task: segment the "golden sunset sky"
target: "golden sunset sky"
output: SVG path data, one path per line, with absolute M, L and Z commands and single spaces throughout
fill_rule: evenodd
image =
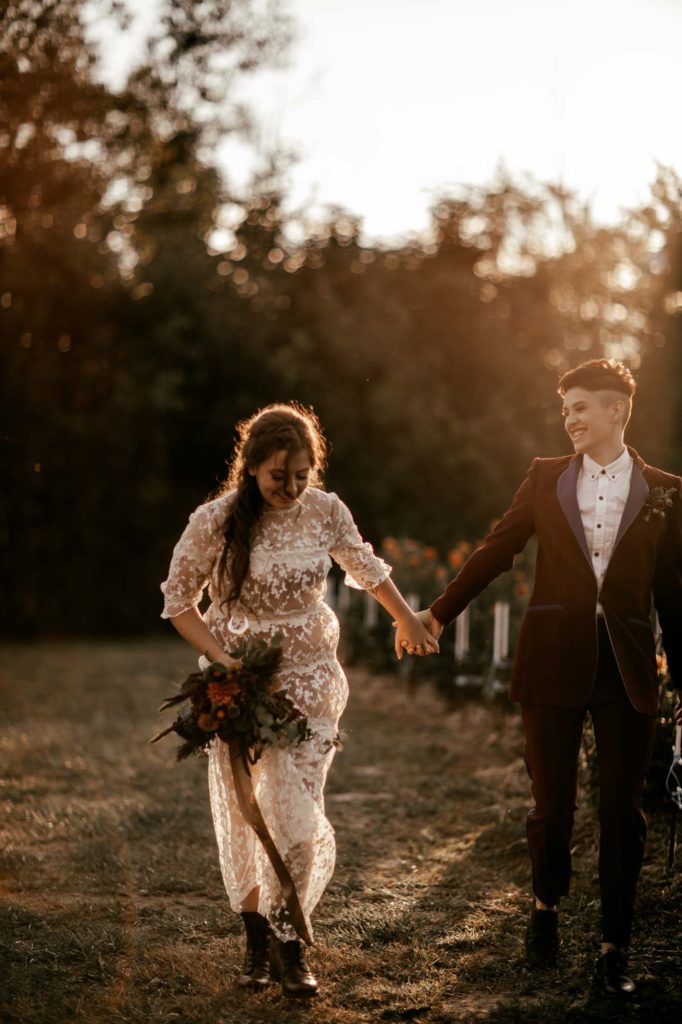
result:
M 425 229 L 430 204 L 438 193 L 465 183 L 486 184 L 501 164 L 510 172 L 563 183 L 591 201 L 596 216 L 605 222 L 617 220 L 621 208 L 644 200 L 658 161 L 682 170 L 682 138 L 679 101 L 682 90 L 682 0 L 480 0 L 289 0 L 298 31 L 286 68 L 259 73 L 242 91 L 257 112 L 259 127 L 256 148 L 226 141 L 218 147 L 218 158 L 233 185 L 245 182 L 264 154 L 281 148 L 298 156 L 284 179 L 291 206 L 304 205 L 313 215 L 327 204 L 341 205 L 362 218 L 367 239 L 388 239 Z M 116 80 L 130 64 L 156 11 L 151 1 L 126 38 L 107 34 L 106 73 Z

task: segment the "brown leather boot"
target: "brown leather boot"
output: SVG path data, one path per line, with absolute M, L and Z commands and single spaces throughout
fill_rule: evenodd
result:
M 598 987 L 604 995 L 630 997 L 636 995 L 637 987 L 635 983 L 626 973 L 626 959 L 622 952 L 616 949 L 610 949 L 598 958 L 595 969 L 595 976 Z
M 239 985 L 256 989 L 262 989 L 271 982 L 270 968 L 269 947 L 270 928 L 267 919 L 255 912 L 241 912 L 246 934 L 246 945 L 243 968 L 238 980 Z
M 271 959 L 272 977 L 281 982 L 283 995 L 294 997 L 310 997 L 317 995 L 318 985 L 306 962 L 302 943 L 298 940 L 283 942 L 272 936 L 270 953 Z
M 558 923 L 558 915 L 557 911 L 537 909 L 534 905 L 531 909 L 525 939 L 526 952 L 529 965 L 536 968 L 546 968 L 556 966 L 559 942 Z

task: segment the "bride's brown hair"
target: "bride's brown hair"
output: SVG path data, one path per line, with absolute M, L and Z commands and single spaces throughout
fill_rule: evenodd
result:
M 225 541 L 218 568 L 219 586 L 229 607 L 240 598 L 244 582 L 248 573 L 253 532 L 262 515 L 264 503 L 255 477 L 248 471 L 256 468 L 278 451 L 287 451 L 287 460 L 302 451 L 308 452 L 311 465 L 309 485 L 320 486 L 326 462 L 328 446 L 318 419 L 314 411 L 295 402 L 271 404 L 237 425 L 237 442 L 229 467 L 228 477 L 219 495 L 235 489 L 235 495 L 223 527 Z

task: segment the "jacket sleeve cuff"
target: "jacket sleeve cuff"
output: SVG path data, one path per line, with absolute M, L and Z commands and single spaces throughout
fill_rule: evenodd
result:
M 449 617 L 441 603 L 441 599 L 439 598 L 430 606 L 429 610 L 434 619 L 443 627 L 450 625 L 454 618 Z

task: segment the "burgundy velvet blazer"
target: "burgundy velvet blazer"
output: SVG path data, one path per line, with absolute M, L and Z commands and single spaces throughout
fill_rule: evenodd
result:
M 513 558 L 535 533 L 538 546 L 533 590 L 521 628 L 511 687 L 511 699 L 526 704 L 577 707 L 587 702 L 594 682 L 597 659 L 597 583 L 584 533 L 577 498 L 577 481 L 582 459 L 577 455 L 554 458 L 536 458 L 514 497 L 512 505 L 431 608 L 433 616 L 444 625 L 450 623 L 495 577 L 512 566 Z M 599 598 L 624 684 L 633 706 L 643 714 L 656 715 L 658 686 L 654 636 L 651 620 L 652 605 L 657 609 L 673 685 L 682 688 L 682 478 L 649 466 L 630 448 L 634 461 L 630 489 Z M 673 504 L 664 517 L 648 516 L 645 504 L 650 490 L 659 487 L 674 488 Z

